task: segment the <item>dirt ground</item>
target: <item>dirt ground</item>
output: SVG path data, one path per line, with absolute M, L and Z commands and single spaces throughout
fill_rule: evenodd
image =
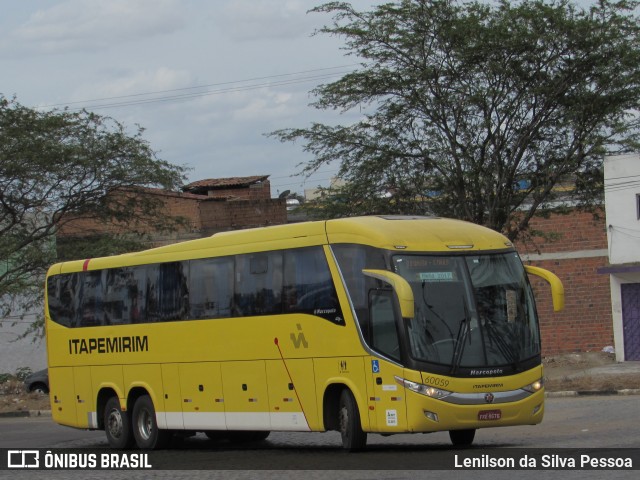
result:
M 21 381 L 13 380 L 8 381 L 0 384 L 0 413 L 13 412 L 21 412 L 33 410 L 50 410 L 50 404 L 49 395 L 36 393 L 29 393 L 24 390 L 24 385 Z
M 617 372 L 611 372 L 591 371 L 595 367 L 603 367 L 616 364 L 615 354 L 600 352 L 585 352 L 548 357 L 543 360 L 546 390 L 551 392 L 564 391 L 614 391 L 628 389 L 640 389 L 640 372 L 636 369 L 621 370 Z
M 626 389 L 640 389 L 640 372 L 593 374 L 590 370 L 591 368 L 615 364 L 615 355 L 601 352 L 589 352 L 548 357 L 543 360 L 545 376 L 545 387 L 548 392 L 567 391 L 610 391 Z M 50 410 L 49 396 L 35 393 L 25 393 L 22 382 L 11 380 L 0 384 L 0 413 Z

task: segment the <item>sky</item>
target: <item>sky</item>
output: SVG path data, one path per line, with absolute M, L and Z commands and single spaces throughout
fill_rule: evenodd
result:
M 273 197 L 286 190 L 299 193 L 319 185 L 327 186 L 338 165 L 324 167 L 309 179 L 299 176 L 301 164 L 312 159 L 300 143 L 283 143 L 264 134 L 283 128 L 309 126 L 311 122 L 346 123 L 357 114 L 318 110 L 308 105 L 313 101 L 310 91 L 319 84 L 332 82 L 357 67 L 358 59 L 344 54 L 344 39 L 312 33 L 332 20 L 328 14 L 306 13 L 323 1 L 297 0 L 33 0 L 3 2 L 0 20 L 0 94 L 25 106 L 42 109 L 85 109 L 116 119 L 135 132 L 137 124 L 145 129 L 144 137 L 162 160 L 189 168 L 188 180 L 270 174 Z M 350 2 L 358 9 L 369 10 L 374 0 L 357 0 Z

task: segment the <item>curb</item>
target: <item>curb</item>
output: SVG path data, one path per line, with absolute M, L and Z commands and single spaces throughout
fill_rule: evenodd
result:
M 30 410 L 28 411 L 1 412 L 0 413 L 0 418 L 17 418 L 38 417 L 52 417 L 51 410 Z
M 621 390 L 598 390 L 576 391 L 568 391 L 546 392 L 546 397 L 549 398 L 575 397 L 580 396 L 608 396 L 617 395 L 621 396 L 636 395 L 640 395 L 640 389 L 623 389 Z

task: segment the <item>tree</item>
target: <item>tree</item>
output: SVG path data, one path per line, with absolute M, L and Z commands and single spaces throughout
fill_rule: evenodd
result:
M 87 112 L 55 111 L 37 111 L 0 96 L 0 303 L 3 318 L 16 306 L 16 298 L 28 305 L 42 297 L 42 279 L 47 267 L 57 259 L 56 234 L 67 222 L 88 219 L 129 229 L 130 235 L 112 235 L 105 239 L 95 235 L 89 245 L 81 238 L 67 240 L 64 245 L 68 256 L 79 258 L 104 254 L 118 253 L 124 248 L 133 248 L 143 232 L 152 229 L 171 229 L 179 219 L 166 217 L 161 211 L 162 203 L 152 197 L 126 194 L 142 187 L 155 187 L 173 190 L 184 182 L 184 169 L 158 159 L 142 135 L 142 128 L 130 136 L 124 126 L 111 118 Z
M 635 14 L 637 2 L 611 2 L 603 0 L 585 10 L 568 1 L 523 0 L 519 2 L 473 3 L 444 0 L 406 0 L 377 6 L 370 12 L 358 12 L 348 3 L 330 2 L 311 11 L 333 14 L 333 22 L 319 32 L 345 37 L 347 53 L 361 58 L 360 68 L 332 83 L 316 87 L 314 108 L 362 112 L 358 121 L 348 125 L 313 124 L 307 128 L 291 128 L 270 133 L 282 141 L 303 140 L 304 150 L 314 155 L 300 173 L 309 174 L 328 164 L 339 163 L 340 188 L 327 190 L 319 211 L 326 216 L 381 213 L 432 214 L 461 218 L 504 232 L 512 241 L 527 231 L 531 218 L 546 207 L 563 202 L 590 208 L 603 200 L 602 158 L 605 154 L 638 149 L 640 82 L 640 22 Z

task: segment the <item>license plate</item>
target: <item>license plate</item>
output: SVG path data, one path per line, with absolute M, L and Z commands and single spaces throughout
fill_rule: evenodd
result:
M 478 413 L 478 420 L 482 421 L 486 421 L 497 420 L 501 419 L 501 410 L 483 410 Z

